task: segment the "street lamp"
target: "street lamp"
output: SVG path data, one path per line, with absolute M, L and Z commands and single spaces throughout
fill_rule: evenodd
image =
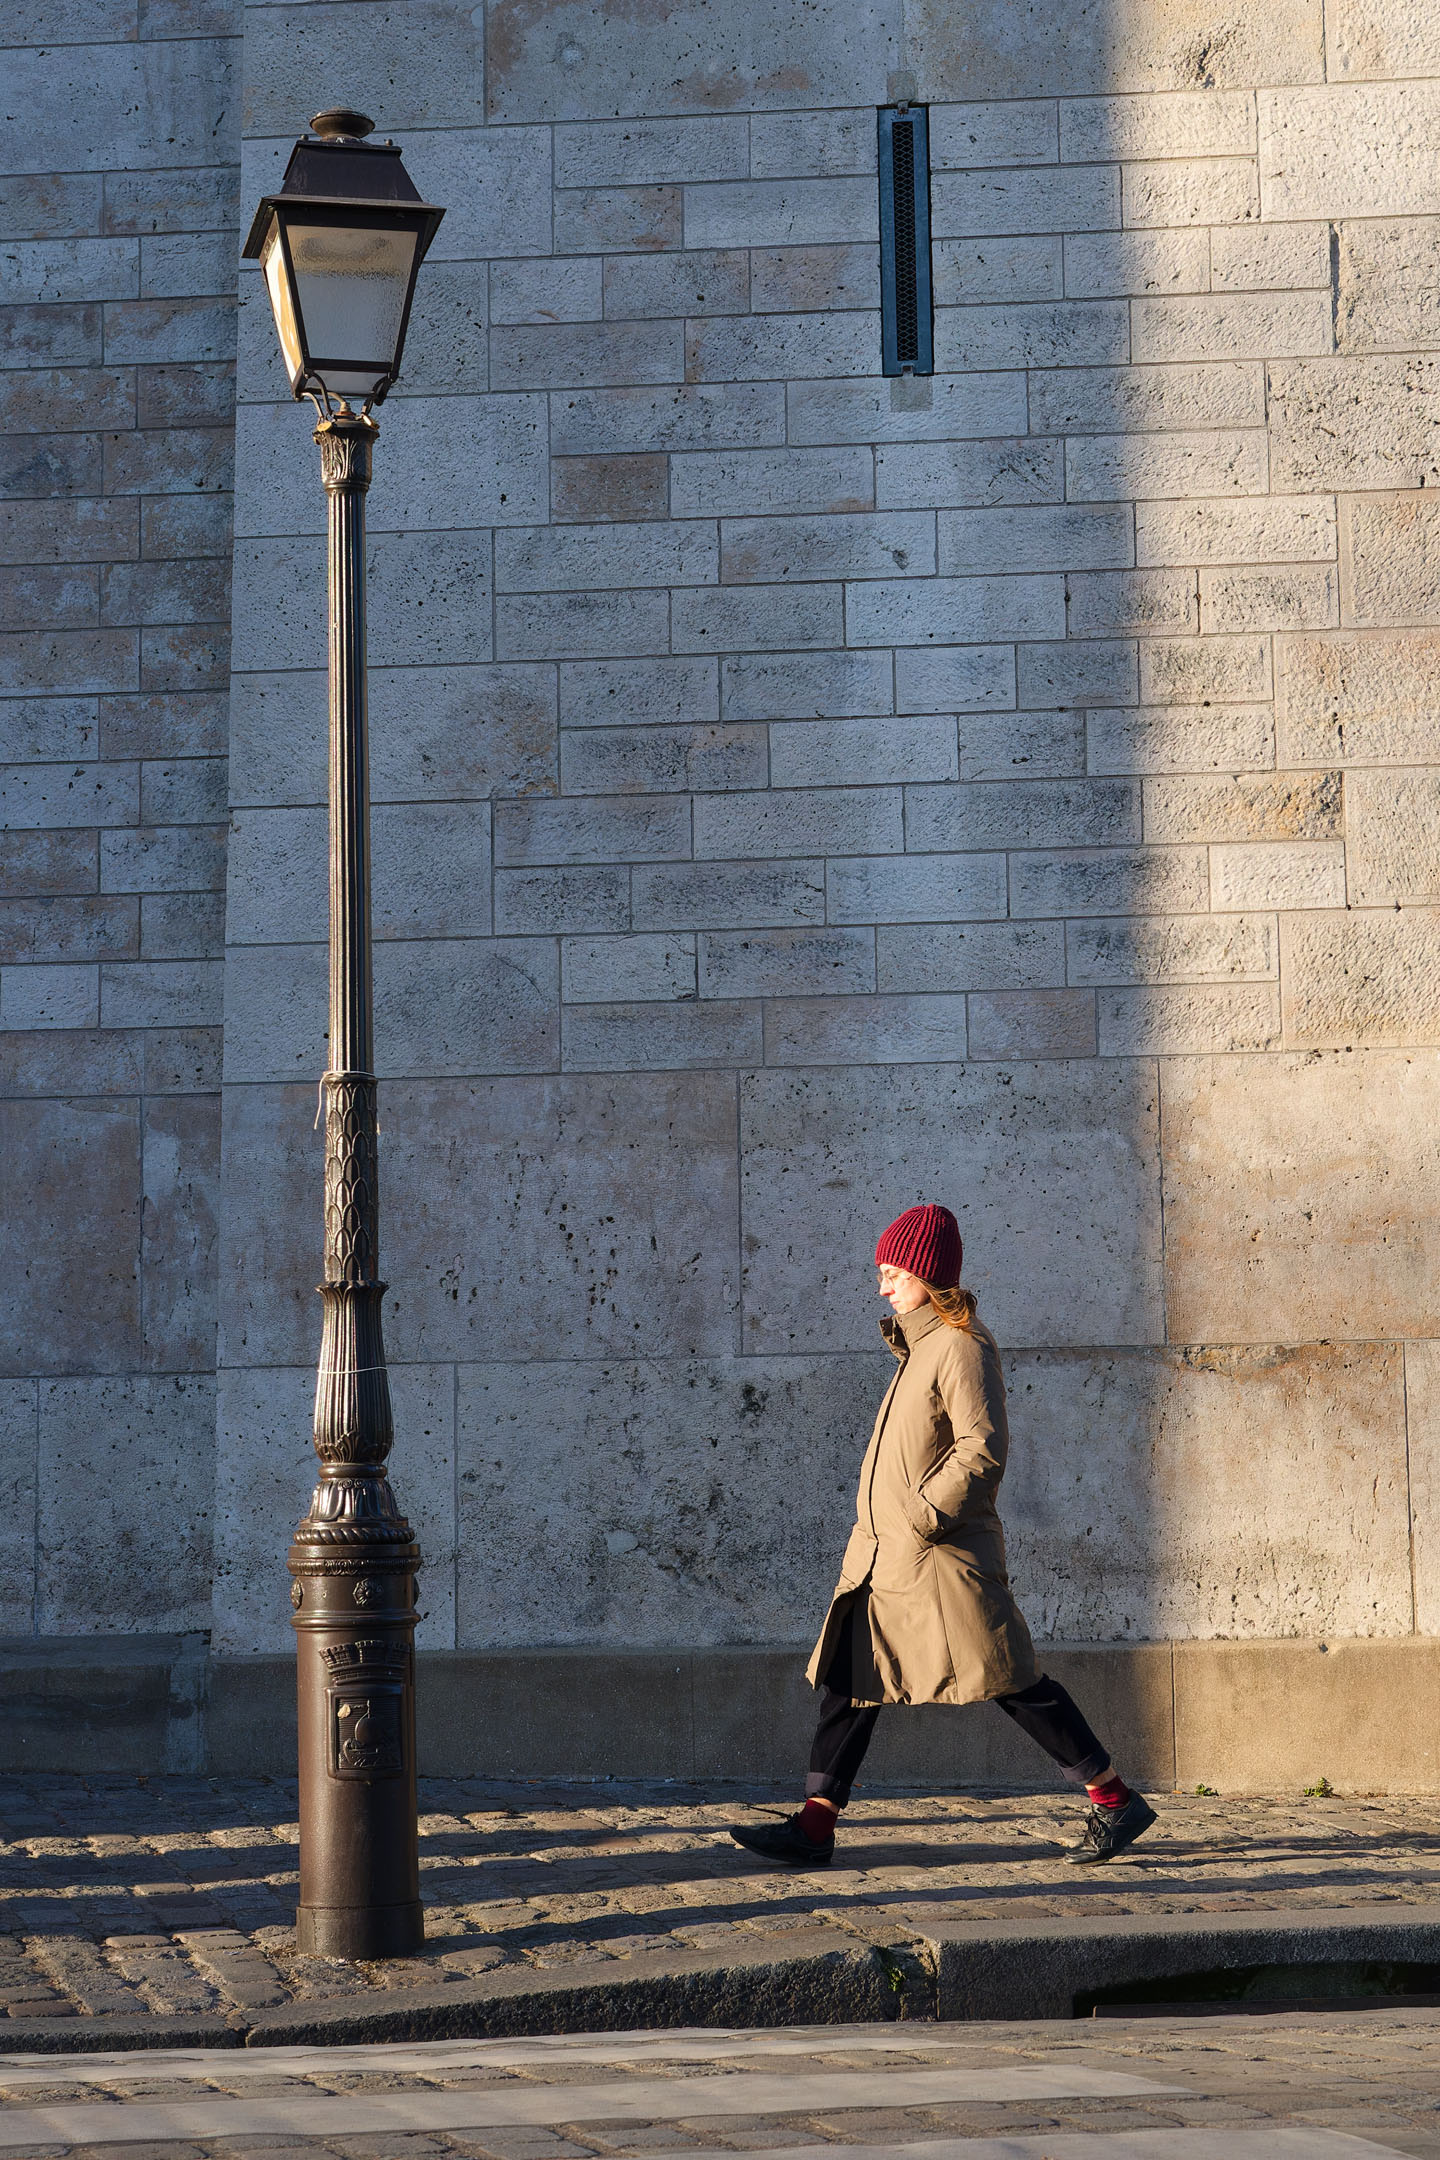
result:
M 323 484 L 328 498 L 330 1026 L 325 1095 L 324 1316 L 313 1431 L 320 1478 L 289 1554 L 298 1669 L 300 1806 L 299 1951 L 357 1959 L 409 1954 L 424 1945 L 419 1895 L 413 1656 L 418 1546 L 385 1474 L 394 1432 L 382 1337 L 383 1284 L 378 1275 L 377 1109 L 373 1049 L 365 607 L 365 501 L 378 426 L 370 416 L 397 376 L 417 271 L 444 212 L 422 202 L 393 144 L 370 144 L 371 120 L 338 109 L 318 115 L 292 152 L 280 192 L 261 201 L 243 252 L 262 265 L 293 394 L 315 402 Z

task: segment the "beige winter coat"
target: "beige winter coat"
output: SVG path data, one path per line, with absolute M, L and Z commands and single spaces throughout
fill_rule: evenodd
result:
M 1038 1678 L 1029 1632 L 1011 1594 L 996 1499 L 1008 1448 L 1004 1385 L 997 1345 L 977 1319 L 969 1333 L 948 1327 L 930 1305 L 882 1320 L 880 1328 L 900 1365 L 879 1412 L 861 1470 L 857 1513 L 836 1592 L 806 1675 L 819 1688 L 845 1614 L 856 1606 L 851 1699 L 874 1703 L 964 1703 L 1022 1690 Z M 871 1670 L 867 1672 L 866 1611 Z

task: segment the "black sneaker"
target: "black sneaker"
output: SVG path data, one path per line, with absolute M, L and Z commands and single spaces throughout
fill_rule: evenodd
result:
M 1156 1814 L 1141 1794 L 1134 1792 L 1122 1807 L 1092 1807 L 1086 1818 L 1080 1839 L 1066 1853 L 1067 1862 L 1077 1865 L 1095 1865 L 1108 1861 L 1134 1842 L 1157 1821 Z
M 757 1825 L 732 1826 L 729 1834 L 738 1845 L 763 1857 L 796 1866 L 811 1867 L 829 1865 L 834 1853 L 835 1841 L 833 1833 L 822 1844 L 811 1840 L 799 1826 L 799 1816 Z

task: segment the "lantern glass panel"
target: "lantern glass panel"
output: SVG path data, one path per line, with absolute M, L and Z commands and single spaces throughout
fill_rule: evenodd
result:
M 374 228 L 291 221 L 287 229 L 298 300 L 312 370 L 333 393 L 369 396 L 379 378 L 391 372 L 404 321 L 405 308 L 419 235 L 412 229 Z
M 298 379 L 303 367 L 302 346 L 286 272 L 278 221 L 272 221 L 262 258 L 262 265 L 284 358 L 293 384 Z

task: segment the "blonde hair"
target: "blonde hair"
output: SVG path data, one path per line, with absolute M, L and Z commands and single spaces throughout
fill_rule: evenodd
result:
M 925 1287 L 932 1307 L 946 1325 L 957 1330 L 970 1332 L 977 1306 L 975 1293 L 960 1285 L 942 1287 L 926 1282 Z

